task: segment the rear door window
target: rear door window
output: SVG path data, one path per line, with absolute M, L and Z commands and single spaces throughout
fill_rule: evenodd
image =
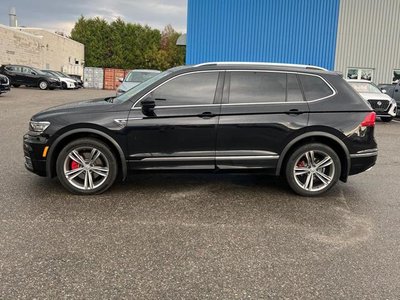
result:
M 297 76 L 298 75 L 292 74 L 287 74 L 287 102 L 299 102 L 304 101 L 303 97 Z
M 264 72 L 231 72 L 229 103 L 263 103 L 286 102 L 286 73 Z
M 330 96 L 334 94 L 334 91 L 328 86 L 326 82 L 319 77 L 315 76 L 307 75 L 299 75 L 304 92 L 306 100 L 309 101 L 315 100 L 323 98 Z

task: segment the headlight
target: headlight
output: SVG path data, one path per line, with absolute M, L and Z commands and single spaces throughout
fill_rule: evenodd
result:
M 35 121 L 30 121 L 29 126 L 29 130 L 40 133 L 44 132 L 49 126 L 50 124 L 50 122 L 44 121 L 37 122 Z

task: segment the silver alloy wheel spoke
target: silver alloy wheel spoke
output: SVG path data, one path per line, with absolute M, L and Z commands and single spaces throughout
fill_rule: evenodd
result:
M 65 172 L 65 174 L 67 178 L 67 179 L 71 180 L 78 176 L 84 172 L 84 168 L 79 168 L 75 169 Z
M 333 161 L 329 156 L 325 158 L 316 165 L 317 169 L 321 169 L 326 167 L 332 164 L 333 162 Z
M 92 172 L 97 174 L 103 177 L 106 177 L 107 176 L 109 171 L 108 168 L 100 167 L 91 167 Z
M 295 167 L 295 175 L 298 176 L 306 174 L 310 172 L 309 168 L 305 167 Z
M 319 171 L 316 171 L 316 175 L 317 173 L 320 177 L 324 178 L 324 180 L 328 183 L 330 183 L 332 180 L 333 179 L 324 173 Z
M 73 150 L 69 155 L 69 157 L 77 163 L 81 165 L 85 165 L 85 161 L 84 160 L 76 150 Z
M 101 154 L 102 153 L 98 150 L 94 148 L 93 148 L 91 152 L 90 159 L 89 158 L 89 163 L 92 164 L 98 159 Z

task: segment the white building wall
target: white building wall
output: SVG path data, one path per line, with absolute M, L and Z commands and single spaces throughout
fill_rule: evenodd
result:
M 341 0 L 338 27 L 335 66 L 335 70 L 342 72 L 346 78 L 348 68 L 369 69 L 373 69 L 372 80 L 376 83 L 391 83 L 393 78 L 393 71 L 400 68 L 400 0 Z
M 31 66 L 43 69 L 49 69 L 58 71 L 62 71 L 69 74 L 83 75 L 84 59 L 84 45 L 70 39 L 43 29 L 33 28 L 13 28 L 0 25 L 0 64 L 18 64 Z

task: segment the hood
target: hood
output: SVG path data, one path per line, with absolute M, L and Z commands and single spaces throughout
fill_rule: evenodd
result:
M 360 93 L 360 94 L 365 100 L 369 100 L 373 99 L 378 100 L 389 100 L 389 102 L 392 98 L 388 95 L 383 93 Z
M 103 112 L 108 110 L 114 105 L 103 98 L 99 98 L 101 99 L 96 99 L 87 101 L 75 102 L 49 108 L 40 112 L 36 114 L 31 118 L 34 120 L 43 120 L 49 117 L 54 117 L 54 116 L 66 113 L 86 114 L 90 113 Z
M 141 83 L 142 82 L 128 82 L 124 81 L 118 88 L 119 89 L 125 91 L 125 92 Z

